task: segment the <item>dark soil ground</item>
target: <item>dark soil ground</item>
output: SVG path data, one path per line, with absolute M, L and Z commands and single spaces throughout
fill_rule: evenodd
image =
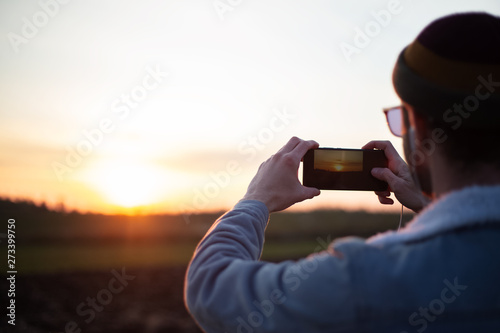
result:
M 3 313 L 0 325 L 0 332 L 27 332 L 31 333 L 48 332 L 78 332 L 85 333 L 106 332 L 110 333 L 197 332 L 201 332 L 185 308 L 183 301 L 183 281 L 186 267 L 170 267 L 172 268 L 124 269 L 129 279 L 124 286 L 118 281 L 112 271 L 63 273 L 24 276 L 18 273 L 16 280 L 16 327 L 7 324 L 7 317 Z M 6 284 L 1 282 L 1 295 L 7 295 Z M 87 302 L 96 299 L 95 309 Z M 122 268 L 116 267 L 116 273 L 121 276 Z M 110 287 L 110 280 L 115 280 Z M 5 281 L 5 275 L 1 279 Z

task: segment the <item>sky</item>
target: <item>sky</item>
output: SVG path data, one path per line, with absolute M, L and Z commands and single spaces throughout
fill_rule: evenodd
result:
M 138 1 L 54 0 L 26 1 L 0 0 L 0 197 L 27 199 L 76 210 L 108 213 L 135 212 L 141 213 L 211 211 L 229 209 L 241 198 L 259 165 L 294 136 L 315 140 L 323 147 L 359 148 L 371 140 L 390 140 L 401 154 L 402 141 L 390 134 L 381 108 L 400 104 L 392 87 L 391 72 L 398 54 L 432 20 L 448 14 L 466 11 L 486 11 L 500 16 L 500 3 L 496 0 L 385 1 L 211 0 L 148 0 Z M 319 197 L 295 205 L 294 209 L 336 208 L 377 210 L 389 208 L 380 205 L 375 195 L 367 192 L 323 191 Z

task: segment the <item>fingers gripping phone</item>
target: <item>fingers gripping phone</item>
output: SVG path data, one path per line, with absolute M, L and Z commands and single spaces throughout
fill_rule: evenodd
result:
M 379 191 L 387 190 L 388 186 L 386 182 L 377 179 L 370 174 L 373 167 L 387 167 L 388 163 L 387 159 L 383 150 L 353 149 L 325 148 L 319 148 L 307 151 L 303 159 L 303 185 L 305 186 L 328 190 L 346 190 Z

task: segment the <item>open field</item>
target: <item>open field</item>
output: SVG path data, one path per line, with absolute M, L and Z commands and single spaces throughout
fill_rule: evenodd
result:
M 122 290 L 108 298 L 104 296 L 110 282 L 114 277 L 112 270 L 101 270 L 59 273 L 34 274 L 18 274 L 16 281 L 16 324 L 15 328 L 7 324 L 3 314 L 0 323 L 0 332 L 33 333 L 79 332 L 78 329 L 85 333 L 108 332 L 128 333 L 179 332 L 201 332 L 183 306 L 182 293 L 185 266 L 174 266 L 159 268 L 140 268 L 132 269 L 126 268 L 125 272 L 129 280 Z M 94 310 L 88 303 L 88 298 L 101 299 L 105 303 L 97 303 L 98 310 Z M 6 292 L 4 283 L 0 289 L 2 295 Z M 115 271 L 121 274 L 123 269 L 117 266 Z
M 184 274 L 188 263 L 197 244 L 211 225 L 221 213 L 181 216 L 169 215 L 147 216 L 112 216 L 55 212 L 27 203 L 14 203 L 0 200 L 0 218 L 3 222 L 12 217 L 16 220 L 16 326 L 14 331 L 4 320 L 0 321 L 0 332 L 80 332 L 141 332 L 200 332 L 184 307 L 182 295 Z M 378 232 L 398 228 L 399 214 L 375 214 L 364 212 L 316 211 L 308 213 L 281 213 L 272 215 L 266 233 L 266 240 L 262 260 L 277 261 L 287 259 L 296 259 L 324 249 L 333 240 L 339 237 L 353 235 L 367 237 Z M 121 272 L 131 278 L 121 292 L 112 294 L 106 291 L 112 278 Z M 89 299 L 100 297 L 107 303 L 95 311 L 87 304 Z M 7 283 L 0 283 L 0 294 L 7 295 Z M 6 260 L 1 260 L 0 265 L 0 274 L 6 272 Z M 6 241 L 0 243 L 1 253 L 6 253 Z M 6 223 L 2 223 L 2 233 L 6 231 Z M 404 215 L 404 221 L 410 220 L 411 215 Z M 112 299 L 102 298 L 107 293 Z M 5 281 L 5 275 L 0 275 L 1 280 Z
M 131 267 L 135 268 L 164 267 L 187 265 L 197 244 L 193 242 L 183 242 L 168 244 L 150 243 L 128 244 L 98 244 L 94 245 L 84 244 L 71 245 L 67 244 L 38 244 L 21 246 L 17 252 L 18 270 L 24 274 L 37 274 L 82 271 L 106 269 L 113 267 Z M 287 243 L 279 242 L 267 242 L 262 259 L 273 261 L 284 259 L 295 259 L 312 253 L 320 244 L 308 241 Z

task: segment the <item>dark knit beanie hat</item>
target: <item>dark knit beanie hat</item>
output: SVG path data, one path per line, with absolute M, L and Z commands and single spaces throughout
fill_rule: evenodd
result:
M 429 24 L 410 45 L 405 48 L 399 56 L 393 72 L 393 83 L 396 91 L 401 99 L 414 107 L 419 112 L 438 122 L 475 128 L 496 127 L 500 128 L 500 18 L 486 13 L 462 13 L 443 17 Z M 452 120 L 457 117 L 463 117 L 459 123 Z

